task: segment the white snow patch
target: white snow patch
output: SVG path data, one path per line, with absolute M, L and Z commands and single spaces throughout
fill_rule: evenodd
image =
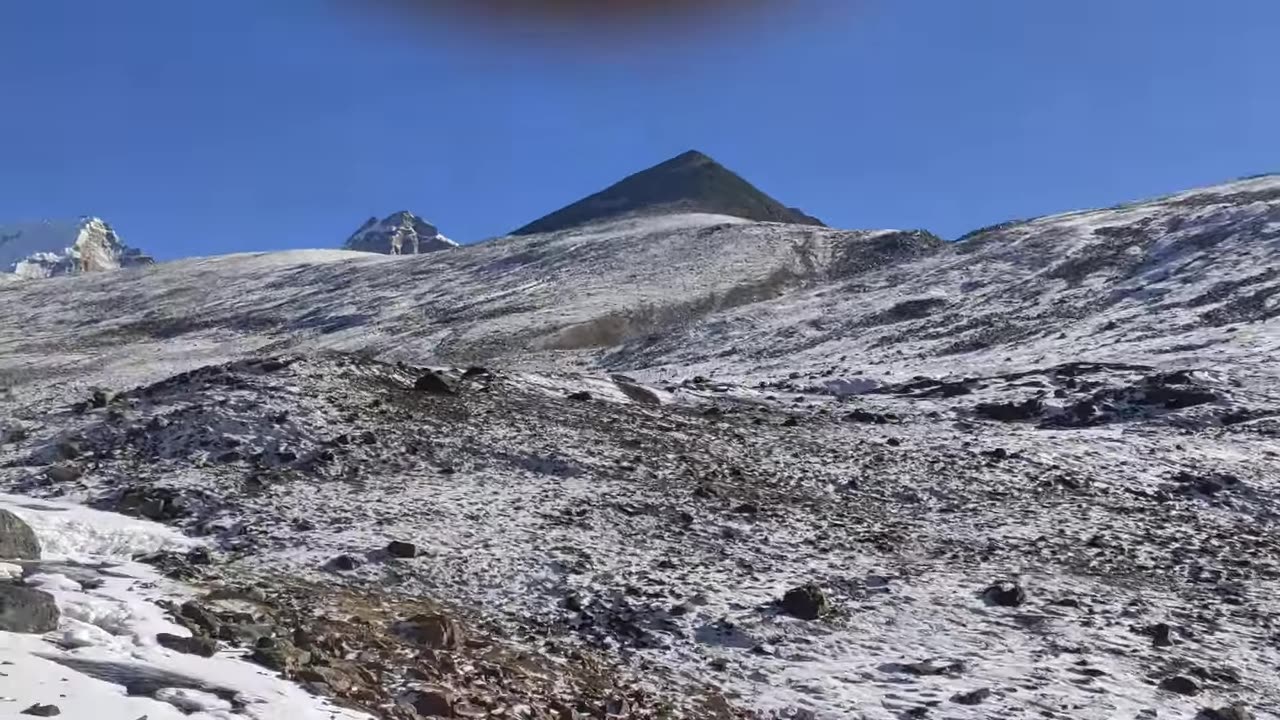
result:
M 228 653 L 211 658 L 182 655 L 156 645 L 155 636 L 162 631 L 185 636 L 186 631 L 168 620 L 155 600 L 187 598 L 194 591 L 163 579 L 149 567 L 126 560 L 132 553 L 189 548 L 192 543 L 164 526 L 71 505 L 0 494 L 0 507 L 12 511 L 30 524 L 48 552 L 45 560 L 52 569 L 28 575 L 27 581 L 55 597 L 63 616 L 58 630 L 42 637 L 0 632 L 0 661 L 3 665 L 3 682 L 0 686 L 0 716 L 13 716 L 36 703 L 57 705 L 62 717 L 104 720 L 242 720 L 246 717 L 261 720 L 366 720 L 368 716 L 330 704 Z M 156 689 L 150 696 L 128 696 L 123 683 L 130 678 L 164 673 L 175 686 Z M 97 571 L 101 586 L 91 590 L 55 570 L 61 561 Z M 248 704 L 242 713 L 235 713 L 227 695 Z

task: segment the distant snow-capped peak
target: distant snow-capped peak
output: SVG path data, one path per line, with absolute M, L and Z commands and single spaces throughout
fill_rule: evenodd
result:
M 84 217 L 77 220 L 51 220 L 0 226 L 0 273 L 9 274 L 24 278 L 37 278 L 112 270 L 138 265 L 151 264 L 154 260 L 140 251 L 125 245 L 109 224 L 97 217 Z
M 427 253 L 454 248 L 459 244 L 440 233 L 437 227 L 408 211 L 400 211 L 380 220 L 371 217 L 344 244 L 344 249 L 394 255 Z

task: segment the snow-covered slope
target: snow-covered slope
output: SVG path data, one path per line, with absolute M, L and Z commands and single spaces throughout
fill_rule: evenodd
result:
M 413 255 L 455 248 L 458 244 L 441 234 L 435 226 L 407 211 L 400 211 L 381 220 L 371 217 L 344 243 L 344 249 L 393 255 Z
M 82 218 L 76 221 L 50 221 L 0 226 L 0 272 L 24 278 L 36 278 L 111 270 L 133 266 L 151 264 L 153 260 L 135 249 L 125 246 L 111 227 L 99 218 Z
M 702 214 L 631 217 L 409 257 L 336 250 L 251 254 L 177 261 L 144 273 L 104 273 L 0 286 L 1 407 L 0 488 L 83 501 L 179 526 L 223 550 L 215 571 L 267 594 L 278 624 L 324 652 L 281 671 L 311 688 L 394 718 L 415 718 L 392 698 L 413 696 L 418 715 L 549 717 L 814 718 L 1280 718 L 1276 629 L 1280 624 L 1280 505 L 1280 177 L 1262 177 L 1122 206 L 1003 224 L 949 244 L 920 231 L 847 231 Z M 345 663 L 353 656 L 382 675 L 367 678 Z

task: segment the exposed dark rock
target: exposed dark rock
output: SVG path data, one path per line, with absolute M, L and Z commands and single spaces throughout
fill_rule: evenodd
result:
M 1168 647 L 1174 644 L 1171 638 L 1171 627 L 1165 623 L 1158 623 L 1147 627 L 1147 632 L 1152 638 L 1153 645 L 1157 647 Z
M 987 604 L 1005 607 L 1014 607 L 1022 605 L 1026 599 L 1026 594 L 1024 589 L 1016 583 L 1007 581 L 1001 581 L 993 584 L 985 589 L 982 594 L 984 600 Z
M 463 633 L 458 623 L 448 616 L 437 613 L 422 613 L 396 624 L 396 633 L 416 644 L 434 649 L 455 649 L 463 643 Z
M 79 479 L 83 474 L 83 470 L 77 465 L 69 463 L 58 463 L 45 469 L 45 475 L 51 482 L 58 483 L 69 483 Z
M 281 672 L 287 672 L 308 664 L 312 657 L 310 652 L 300 649 L 289 641 L 277 639 L 270 643 L 260 643 L 254 649 L 249 659 L 269 669 Z
M 0 584 L 0 631 L 19 633 L 39 634 L 57 630 L 60 613 L 53 596 L 43 591 L 16 585 Z
M 522 235 L 557 231 L 611 218 L 635 214 L 685 212 L 715 213 L 762 221 L 817 225 L 822 223 L 769 197 L 743 179 L 700 152 L 690 151 L 662 163 L 632 175 L 601 191 L 541 218 L 517 230 L 513 234 Z
M 419 552 L 417 546 L 413 543 L 402 541 L 391 541 L 386 548 L 387 553 L 393 557 L 406 559 L 416 557 Z
M 0 559 L 35 560 L 41 557 L 41 546 L 34 532 L 26 522 L 8 510 L 0 509 Z
M 1044 409 L 1042 400 L 1038 398 L 1031 398 L 1020 403 L 1010 402 L 999 402 L 981 403 L 974 407 L 974 412 L 982 417 L 1003 422 L 1012 422 L 1032 420 L 1040 416 Z
M 343 554 L 335 557 L 329 561 L 328 566 L 339 571 L 352 571 L 356 569 L 360 566 L 359 560 L 352 556 L 347 554 Z
M 980 688 L 971 691 L 957 694 L 951 697 L 951 701 L 958 704 L 967 705 L 979 705 L 993 694 L 989 688 Z
M 470 366 L 462 374 L 463 379 L 482 378 L 488 378 L 493 377 L 493 373 L 489 369 L 478 366 Z
M 856 409 L 846 415 L 845 419 L 853 422 L 873 424 L 887 424 L 896 422 L 898 418 L 894 415 L 877 413 L 861 409 Z
M 824 592 L 816 584 L 810 583 L 787 591 L 782 598 L 780 605 L 783 612 L 798 618 L 806 620 L 816 620 L 829 610 L 829 602 Z
M 450 718 L 455 716 L 454 706 L 458 701 L 456 694 L 447 688 L 434 686 L 423 686 L 409 691 L 404 698 L 407 705 L 422 718 L 432 718 L 437 717 Z
M 1198 695 L 1201 691 L 1200 685 L 1190 678 L 1180 675 L 1176 675 L 1161 680 L 1159 684 L 1159 688 L 1166 691 L 1188 696 Z
M 661 405 L 661 398 L 652 390 L 648 388 L 629 381 L 620 380 L 615 375 L 614 380 L 617 387 L 630 399 L 638 404 L 651 405 Z
M 168 633 L 159 633 L 156 637 L 157 643 L 164 647 L 177 652 L 205 657 L 211 657 L 216 654 L 218 647 L 217 642 L 211 638 L 198 636 L 184 637 Z
M 454 390 L 451 384 L 444 377 L 437 373 L 433 372 L 429 372 L 419 377 L 415 382 L 414 387 L 415 391 L 432 394 L 447 395 L 454 394 Z
M 42 717 L 53 717 L 61 715 L 61 711 L 58 706 L 50 704 L 41 704 L 37 703 L 21 711 L 22 715 Z
M 1206 708 L 1201 711 L 1195 720 L 1254 720 L 1255 716 L 1249 707 L 1242 703 L 1236 703 L 1229 706 L 1225 706 L 1220 708 Z
M 592 400 L 592 394 L 587 391 L 577 391 L 567 395 L 567 399 L 575 401 L 588 401 Z

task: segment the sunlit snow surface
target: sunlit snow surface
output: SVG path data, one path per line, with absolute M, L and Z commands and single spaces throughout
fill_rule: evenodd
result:
M 158 576 L 151 568 L 129 561 L 134 555 L 165 549 L 187 550 L 193 543 L 174 530 L 154 523 L 72 505 L 0 494 L 0 507 L 15 513 L 33 527 L 45 550 L 41 563 L 49 568 L 28 574 L 26 582 L 54 595 L 63 616 L 58 630 L 41 637 L 0 632 L 0 717 L 13 717 L 35 704 L 56 704 L 64 718 L 94 720 L 164 720 L 184 718 L 202 720 L 312 718 L 316 720 L 357 719 L 364 715 L 330 705 L 229 652 L 208 659 L 178 653 L 156 645 L 157 633 L 189 634 L 169 621 L 154 601 L 163 598 L 184 598 L 191 591 Z M 58 570 L 63 562 L 98 569 L 103 586 L 88 590 Z M 162 686 L 144 696 L 128 696 L 126 687 L 149 677 Z M 242 714 L 236 714 L 226 696 L 235 696 L 246 705 Z M 166 680 L 180 686 L 164 688 Z
M 230 523 L 251 520 L 256 544 L 227 571 L 370 583 L 477 608 L 511 632 L 566 626 L 565 592 L 612 602 L 661 604 L 698 597 L 664 647 L 618 650 L 646 673 L 715 682 L 742 706 L 774 713 L 803 707 L 825 718 L 898 719 L 936 702 L 932 717 L 1192 718 L 1199 709 L 1247 699 L 1263 719 L 1279 710 L 1275 525 L 1280 457 L 1272 419 L 1226 427 L 1214 417 L 1239 406 L 1274 414 L 1280 402 L 1280 178 L 1250 180 L 1111 209 L 1066 214 L 989 230 L 963 243 L 937 248 L 898 233 L 786 226 L 702 215 L 630 220 L 410 257 L 313 250 L 190 259 L 136 272 L 0 285 L 0 364 L 16 419 L 40 427 L 13 459 L 56 446 L 60 432 L 111 433 L 109 420 L 66 411 L 99 384 L 120 391 L 250 355 L 305 354 L 312 358 L 276 375 L 237 371 L 235 386 L 198 382 L 140 398 L 128 422 L 174 418 L 145 470 L 149 484 L 195 493 L 215 490 Z M 1070 389 L 1048 370 L 1059 363 L 1102 360 L 1201 373 L 1230 402 L 1070 431 L 974 419 L 973 405 Z M 350 444 L 346 471 L 272 484 L 270 493 L 241 493 L 245 467 L 217 464 L 201 441 L 234 437 L 246 453 L 285 447 L 304 457 L 335 436 L 366 431 L 378 442 Z M 421 365 L 486 365 L 504 372 L 495 391 L 416 409 L 410 420 L 381 421 L 377 410 L 411 395 L 412 372 L 326 360 L 329 350 Z M 780 592 L 811 579 L 829 587 L 841 611 L 826 623 L 807 623 L 770 611 Z M 896 397 L 869 392 L 919 376 L 983 379 L 981 391 L 955 399 Z M 336 553 L 375 557 L 390 537 L 414 540 L 425 553 L 410 564 L 391 566 L 372 560 L 342 579 L 322 568 Z M 1247 491 L 1218 498 L 1170 494 L 1170 476 L 1183 471 L 1238 474 Z M 1160 678 L 1195 666 L 1238 670 L 1241 683 L 1211 683 L 1194 699 L 1158 689 Z M 998 578 L 1019 578 L 1032 599 L 1021 608 L 989 608 L 977 593 Z M 635 407 L 611 380 L 614 371 L 656 387 L 662 408 Z M 95 497 L 132 478 L 105 462 L 80 488 Z M 911 676 L 900 664 L 931 659 L 964 662 L 964 673 Z M 1140 628 L 1160 621 L 1189 630 L 1171 648 L 1156 648 Z M 838 416 L 852 408 L 900 414 L 902 424 L 845 423 Z M 995 693 L 983 706 L 951 702 L 953 695 L 983 687 Z M 759 493 L 760 513 L 734 513 L 737 492 Z M 712 475 L 724 497 L 700 498 L 699 473 Z M 731 408 L 724 423 L 701 415 L 717 402 Z M 568 405 L 567 394 L 590 391 L 592 403 Z M 15 484 L 38 472 L 3 470 Z M 261 419 L 285 411 L 288 421 L 267 426 Z M 1102 373 L 1098 383 L 1141 382 Z

